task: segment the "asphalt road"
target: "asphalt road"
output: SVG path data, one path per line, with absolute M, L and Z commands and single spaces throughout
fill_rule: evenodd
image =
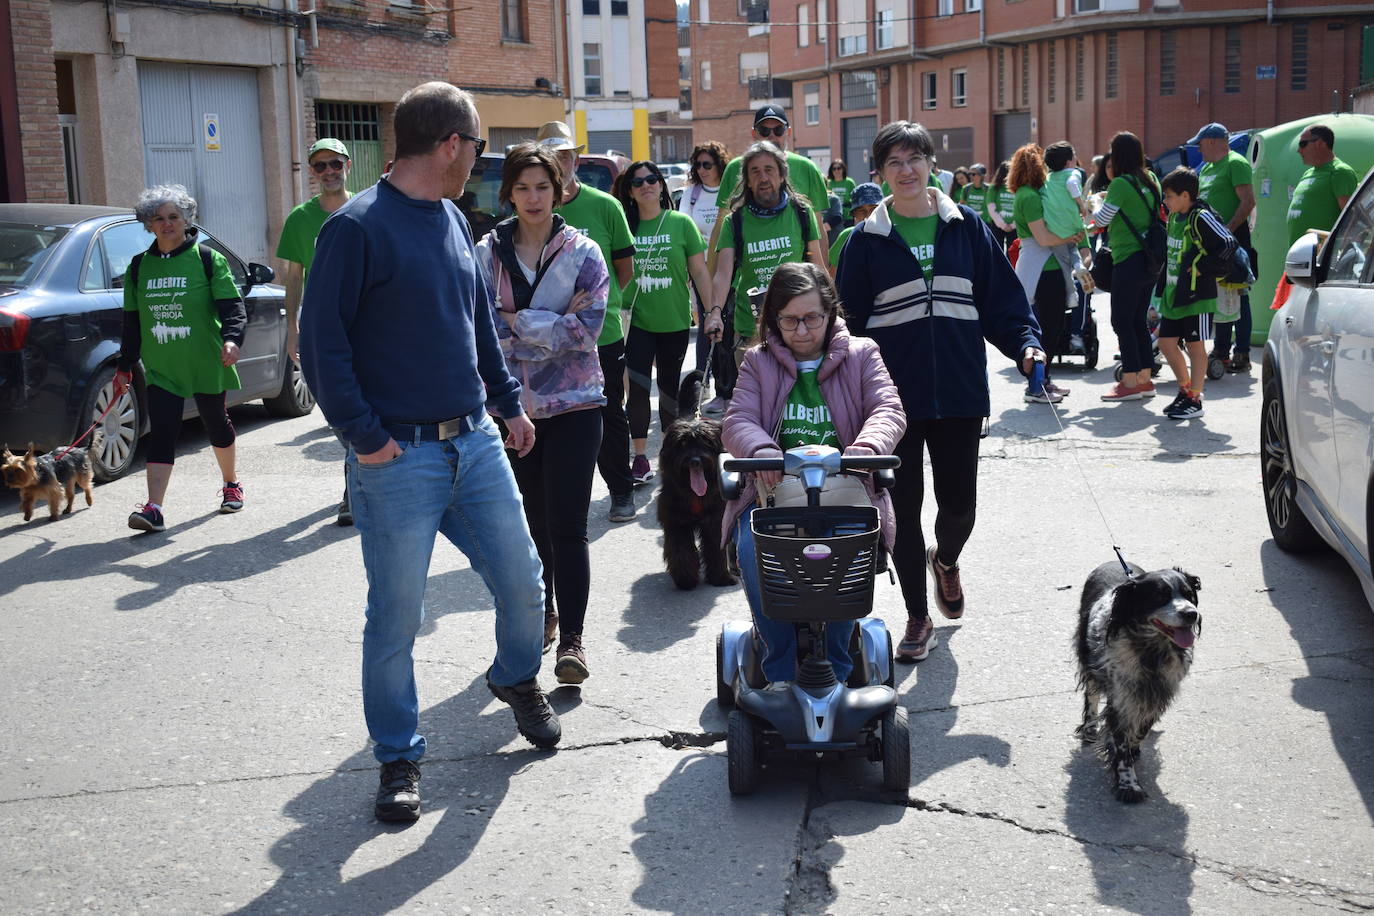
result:
M 167 503 L 168 532 L 134 536 L 123 520 L 143 495 L 143 473 L 97 489 L 95 506 L 56 521 L 21 522 L 14 494 L 0 495 L 0 692 L 11 751 L 0 759 L 0 880 L 6 913 L 870 913 L 967 912 L 1291 913 L 1374 910 L 1374 617 L 1350 571 L 1334 555 L 1286 556 L 1269 539 L 1258 479 L 1258 373 L 1209 383 L 1205 418 L 1178 424 L 1160 416 L 1171 390 L 1149 403 L 1102 404 L 1111 368 L 1057 373 L 1073 391 L 1059 411 L 1023 403 L 1009 367 L 994 353 L 992 434 L 982 445 L 978 526 L 962 560 L 969 612 L 957 624 L 937 618 L 940 645 L 923 664 L 898 669 L 898 691 L 911 716 L 914 773 L 908 795 L 883 794 L 875 764 L 772 766 L 757 796 L 735 800 L 727 793 L 723 716 L 714 703 L 713 642 L 721 622 L 748 615 L 738 588 L 676 592 L 663 572 L 652 502 L 634 523 L 612 526 L 599 479 L 592 507 L 593 590 L 586 637 L 592 676 L 582 688 L 554 691 L 565 740 L 555 753 L 533 751 L 481 682 L 494 645 L 489 597 L 461 554 L 445 542 L 433 552 L 426 627 L 415 651 L 426 736 L 423 817 L 411 827 L 381 826 L 370 815 L 376 772 L 361 715 L 359 673 L 364 578 L 355 532 L 332 524 L 341 485 L 340 450 L 319 416 L 272 422 L 258 406 L 237 409 L 246 511 L 218 516 L 217 474 L 202 430 L 188 423 Z M 1201 577 L 1204 628 L 1182 697 L 1148 741 L 1139 773 L 1151 799 L 1136 807 L 1113 801 L 1106 771 L 1071 736 L 1079 710 L 1069 646 L 1082 581 L 1115 544 L 1146 568 L 1179 564 Z M 875 611 L 899 632 L 904 618 L 896 588 L 880 582 Z

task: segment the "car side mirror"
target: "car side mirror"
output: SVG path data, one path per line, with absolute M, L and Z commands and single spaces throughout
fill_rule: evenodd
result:
M 275 274 L 274 270 L 269 266 L 257 263 L 250 263 L 248 266 L 248 277 L 250 286 L 255 286 L 270 283 L 274 280 Z
M 1310 288 L 1317 285 L 1317 253 L 1320 247 L 1316 232 L 1308 232 L 1295 242 L 1283 259 L 1283 271 L 1295 285 Z

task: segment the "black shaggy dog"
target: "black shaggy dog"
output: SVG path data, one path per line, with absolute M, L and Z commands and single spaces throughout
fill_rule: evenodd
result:
M 720 422 L 716 420 L 695 417 L 696 398 L 691 395 L 690 387 L 700 388 L 699 373 L 687 375 L 679 394 L 681 417 L 672 424 L 664 436 L 658 460 L 661 489 L 658 501 L 658 519 L 664 534 L 663 556 L 668 573 L 679 589 L 693 589 L 699 584 L 704 559 L 706 583 L 721 586 L 732 585 L 736 581 L 728 569 L 724 550 L 720 545 L 722 519 L 725 503 L 720 491 L 717 460 L 722 451 Z
M 1194 639 L 1201 633 L 1201 618 L 1197 608 L 1200 579 L 1177 568 L 1148 572 L 1132 564 L 1129 578 L 1119 563 L 1105 563 L 1092 572 L 1084 585 L 1076 641 L 1078 687 L 1084 691 L 1083 720 L 1075 733 L 1086 743 L 1094 743 L 1113 775 L 1115 796 L 1120 802 L 1137 803 L 1146 797 L 1133 770 L 1142 742 L 1172 702 L 1192 664 Z M 1099 714 L 1099 700 L 1106 702 Z

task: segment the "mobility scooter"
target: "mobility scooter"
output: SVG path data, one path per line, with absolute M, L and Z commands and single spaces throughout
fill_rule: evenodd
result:
M 895 456 L 846 456 L 828 446 L 800 446 L 775 459 L 742 459 L 721 455 L 721 490 L 727 499 L 737 498 L 743 489 L 742 472 L 773 470 L 800 478 L 808 495 L 806 506 L 758 508 L 751 518 L 761 596 L 761 613 L 774 620 L 790 622 L 799 628 L 797 675 L 783 690 L 767 689 L 761 666 L 763 647 L 751 620 L 726 622 L 717 640 L 717 701 L 729 710 L 727 740 L 729 789 L 735 795 L 749 794 L 757 787 L 762 767 L 771 759 L 792 755 L 826 758 L 859 757 L 882 762 L 884 789 L 906 791 L 910 781 L 910 743 L 906 709 L 898 705 L 894 676 L 892 638 L 881 619 L 871 618 L 875 574 L 885 567 L 878 510 L 872 506 L 822 505 L 825 479 L 848 472 L 873 470 L 877 486 L 891 488 L 900 459 Z M 825 631 L 828 626 L 850 627 L 853 670 L 847 681 L 840 684 L 825 651 Z

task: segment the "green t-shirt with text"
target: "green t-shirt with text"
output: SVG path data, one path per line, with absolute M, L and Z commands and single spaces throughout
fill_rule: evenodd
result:
M 994 204 L 1005 222 L 1013 222 L 1015 194 L 1004 186 L 1000 186 L 996 188 L 994 197 L 990 201 L 990 206 Z
M 324 223 L 330 214 L 323 209 L 317 196 L 293 208 L 283 226 L 276 251 L 276 257 L 303 266 L 303 281 L 307 279 L 315 251 L 315 242 Z
M 631 309 L 631 322 L 633 326 L 655 333 L 683 331 L 691 326 L 691 289 L 689 283 L 688 259 L 705 251 L 706 245 L 694 221 L 687 214 L 676 211 L 664 211 L 660 216 L 641 222 L 635 234 L 634 280 L 624 296 L 623 307 Z
M 805 197 L 816 214 L 824 213 L 829 208 L 829 188 L 818 167 L 808 158 L 792 152 L 786 152 L 786 158 L 789 172 L 788 185 L 795 192 Z M 722 209 L 726 207 L 740 180 L 742 157 L 736 157 L 727 164 L 723 174 L 719 202 Z
M 1240 200 L 1235 188 L 1253 184 L 1253 170 L 1248 159 L 1231 149 L 1226 157 L 1216 162 L 1205 162 L 1199 173 L 1199 197 L 1207 202 L 1218 215 L 1224 224 L 1229 223 L 1239 207 Z
M 1179 277 L 1183 258 L 1188 249 L 1200 249 L 1200 241 L 1188 229 L 1191 212 L 1181 215 L 1171 213 L 1167 226 L 1167 240 L 1165 266 L 1165 284 L 1161 302 L 1161 315 L 1166 318 L 1174 319 L 1216 311 L 1216 298 L 1195 301 L 1185 308 L 1175 308 L 1176 293 L 1180 285 L 1191 287 L 1192 277 Z
M 888 213 L 896 230 L 921 265 L 927 284 L 931 283 L 933 275 L 934 242 L 938 223 L 938 215 L 934 214 L 924 217 L 911 218 L 902 216 L 889 207 Z
M 219 252 L 211 251 L 213 266 L 212 279 L 208 280 L 198 248 L 194 243 L 170 258 L 147 252 L 140 258 L 136 286 L 125 283 L 123 310 L 138 312 L 141 335 L 141 358 L 148 382 L 185 399 L 196 394 L 214 394 L 242 387 L 235 367 L 222 365 L 221 354 L 224 343 L 215 299 L 239 298 L 240 292 L 233 280 L 227 260 Z
M 980 188 L 970 183 L 963 188 L 962 202 L 976 213 L 986 223 L 989 219 L 987 207 L 991 189 L 986 185 Z
M 1306 169 L 1293 192 L 1287 216 L 1291 245 L 1309 229 L 1332 230 L 1342 208 L 1336 198 L 1352 196 L 1359 182 L 1359 177 L 1353 168 L 1339 159 Z
M 613 261 L 615 253 L 620 252 L 622 257 L 634 247 L 624 212 L 614 197 L 588 185 L 579 183 L 579 192 L 572 201 L 563 203 L 557 211 L 570 226 L 583 232 L 600 247 L 610 278 L 605 320 L 598 342 L 599 347 L 621 340 L 623 336 L 620 313 L 623 298 L 622 291 L 617 281 Z
M 741 235 L 745 250 L 743 255 L 735 251 L 736 267 L 733 283 L 736 303 L 733 328 L 740 340 L 754 336 L 756 324 L 747 293 L 750 288 L 766 288 L 776 268 L 784 262 L 801 262 L 805 260 L 805 242 L 796 207 L 790 202 L 776 216 L 758 217 L 746 207 L 742 209 Z M 733 249 L 735 244 L 729 216 L 722 225 L 717 244 L 717 250 Z M 814 228 L 804 236 L 814 237 Z
M 834 193 L 840 200 L 844 218 L 848 219 L 851 214 L 851 198 L 856 186 L 855 180 L 847 177 L 840 180 L 828 180 L 827 184 L 830 191 Z
M 840 445 L 831 415 L 819 387 L 818 370 L 822 360 L 818 359 L 799 361 L 797 378 L 784 405 L 777 444 L 785 451 L 802 445 L 826 445 L 839 449 Z

